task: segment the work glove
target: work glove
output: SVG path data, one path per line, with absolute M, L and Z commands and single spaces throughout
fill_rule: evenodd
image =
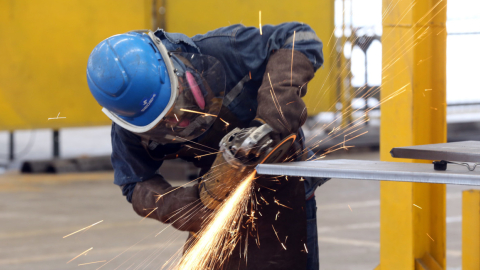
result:
M 299 128 L 304 124 L 307 118 L 307 110 L 302 98 L 307 93 L 307 84 L 314 76 L 314 68 L 311 62 L 303 53 L 293 50 L 293 57 L 291 49 L 281 49 L 270 56 L 262 82 L 257 95 L 258 106 L 256 118 L 262 120 L 268 124 L 273 128 L 274 132 L 272 136 L 275 141 L 279 141 L 292 133 L 297 133 Z
M 167 224 L 171 224 L 175 228 L 182 231 L 188 231 L 196 233 L 206 224 L 211 216 L 212 212 L 203 205 L 200 201 L 198 189 L 198 184 L 191 187 L 173 187 L 159 175 L 157 175 L 149 180 L 137 183 L 134 189 L 132 199 L 132 206 L 136 213 L 141 216 L 155 219 Z
M 266 154 L 273 146 L 273 141 L 269 135 L 272 130 L 270 126 L 265 124 L 258 126 L 254 126 L 242 129 L 236 128 L 227 134 L 220 142 L 220 150 L 213 164 L 208 172 L 203 175 L 200 185 L 200 197 L 204 205 L 210 209 L 214 209 L 218 207 L 222 201 L 226 199 L 237 184 L 254 171 L 255 166 L 264 158 Z

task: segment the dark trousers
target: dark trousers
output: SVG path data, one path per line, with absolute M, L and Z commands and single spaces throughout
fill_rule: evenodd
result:
M 307 228 L 307 247 L 308 251 L 307 258 L 307 266 L 306 270 L 319 270 L 319 259 L 318 236 L 317 227 L 316 212 L 317 210 L 315 197 L 314 197 L 306 202 L 306 206 Z

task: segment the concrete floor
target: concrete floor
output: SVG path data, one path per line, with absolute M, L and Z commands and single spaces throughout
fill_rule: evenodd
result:
M 150 219 L 143 220 L 135 214 L 120 192 L 119 188 L 112 184 L 113 173 L 50 175 L 36 175 L 28 176 L 11 173 L 0 175 L 0 269 L 96 269 L 105 263 L 82 264 L 101 261 L 111 261 L 101 269 L 160 269 L 162 265 L 180 249 L 187 235 Z M 367 181 L 333 179 L 317 190 L 318 224 L 321 265 L 321 270 L 364 269 L 372 270 L 379 263 L 379 182 Z M 461 269 L 461 191 L 472 187 L 448 186 L 447 192 L 447 257 L 448 269 Z M 378 159 L 378 152 L 351 152 L 330 157 L 332 158 L 369 159 L 374 160 Z M 86 231 L 65 238 L 61 237 L 102 220 L 104 221 Z M 68 263 L 72 259 L 92 247 L 89 252 Z M 166 228 L 158 237 L 153 237 L 164 228 Z M 177 180 L 174 184 L 184 183 Z

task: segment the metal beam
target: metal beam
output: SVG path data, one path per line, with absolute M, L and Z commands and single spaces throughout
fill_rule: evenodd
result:
M 413 146 L 392 148 L 391 153 L 392 157 L 399 158 L 405 158 L 429 160 L 442 160 L 449 161 L 472 162 L 480 162 L 480 141 L 465 141 L 461 142 L 456 142 Z
M 432 164 L 390 162 L 359 160 L 341 160 L 310 161 L 273 164 L 259 164 L 256 168 L 258 174 L 312 177 L 339 178 L 346 179 L 369 180 L 375 180 L 379 181 L 383 180 L 392 181 L 421 183 L 444 184 L 469 185 L 480 186 L 480 170 L 476 171 L 469 171 L 466 167 L 455 165 L 450 166 L 447 171 L 435 171 Z

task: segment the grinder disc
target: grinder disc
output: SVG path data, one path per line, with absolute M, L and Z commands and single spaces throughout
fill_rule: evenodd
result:
M 260 164 L 267 163 L 276 163 L 286 156 L 286 154 L 296 138 L 296 134 L 292 134 L 290 135 L 284 139 L 272 149 L 260 163 Z

